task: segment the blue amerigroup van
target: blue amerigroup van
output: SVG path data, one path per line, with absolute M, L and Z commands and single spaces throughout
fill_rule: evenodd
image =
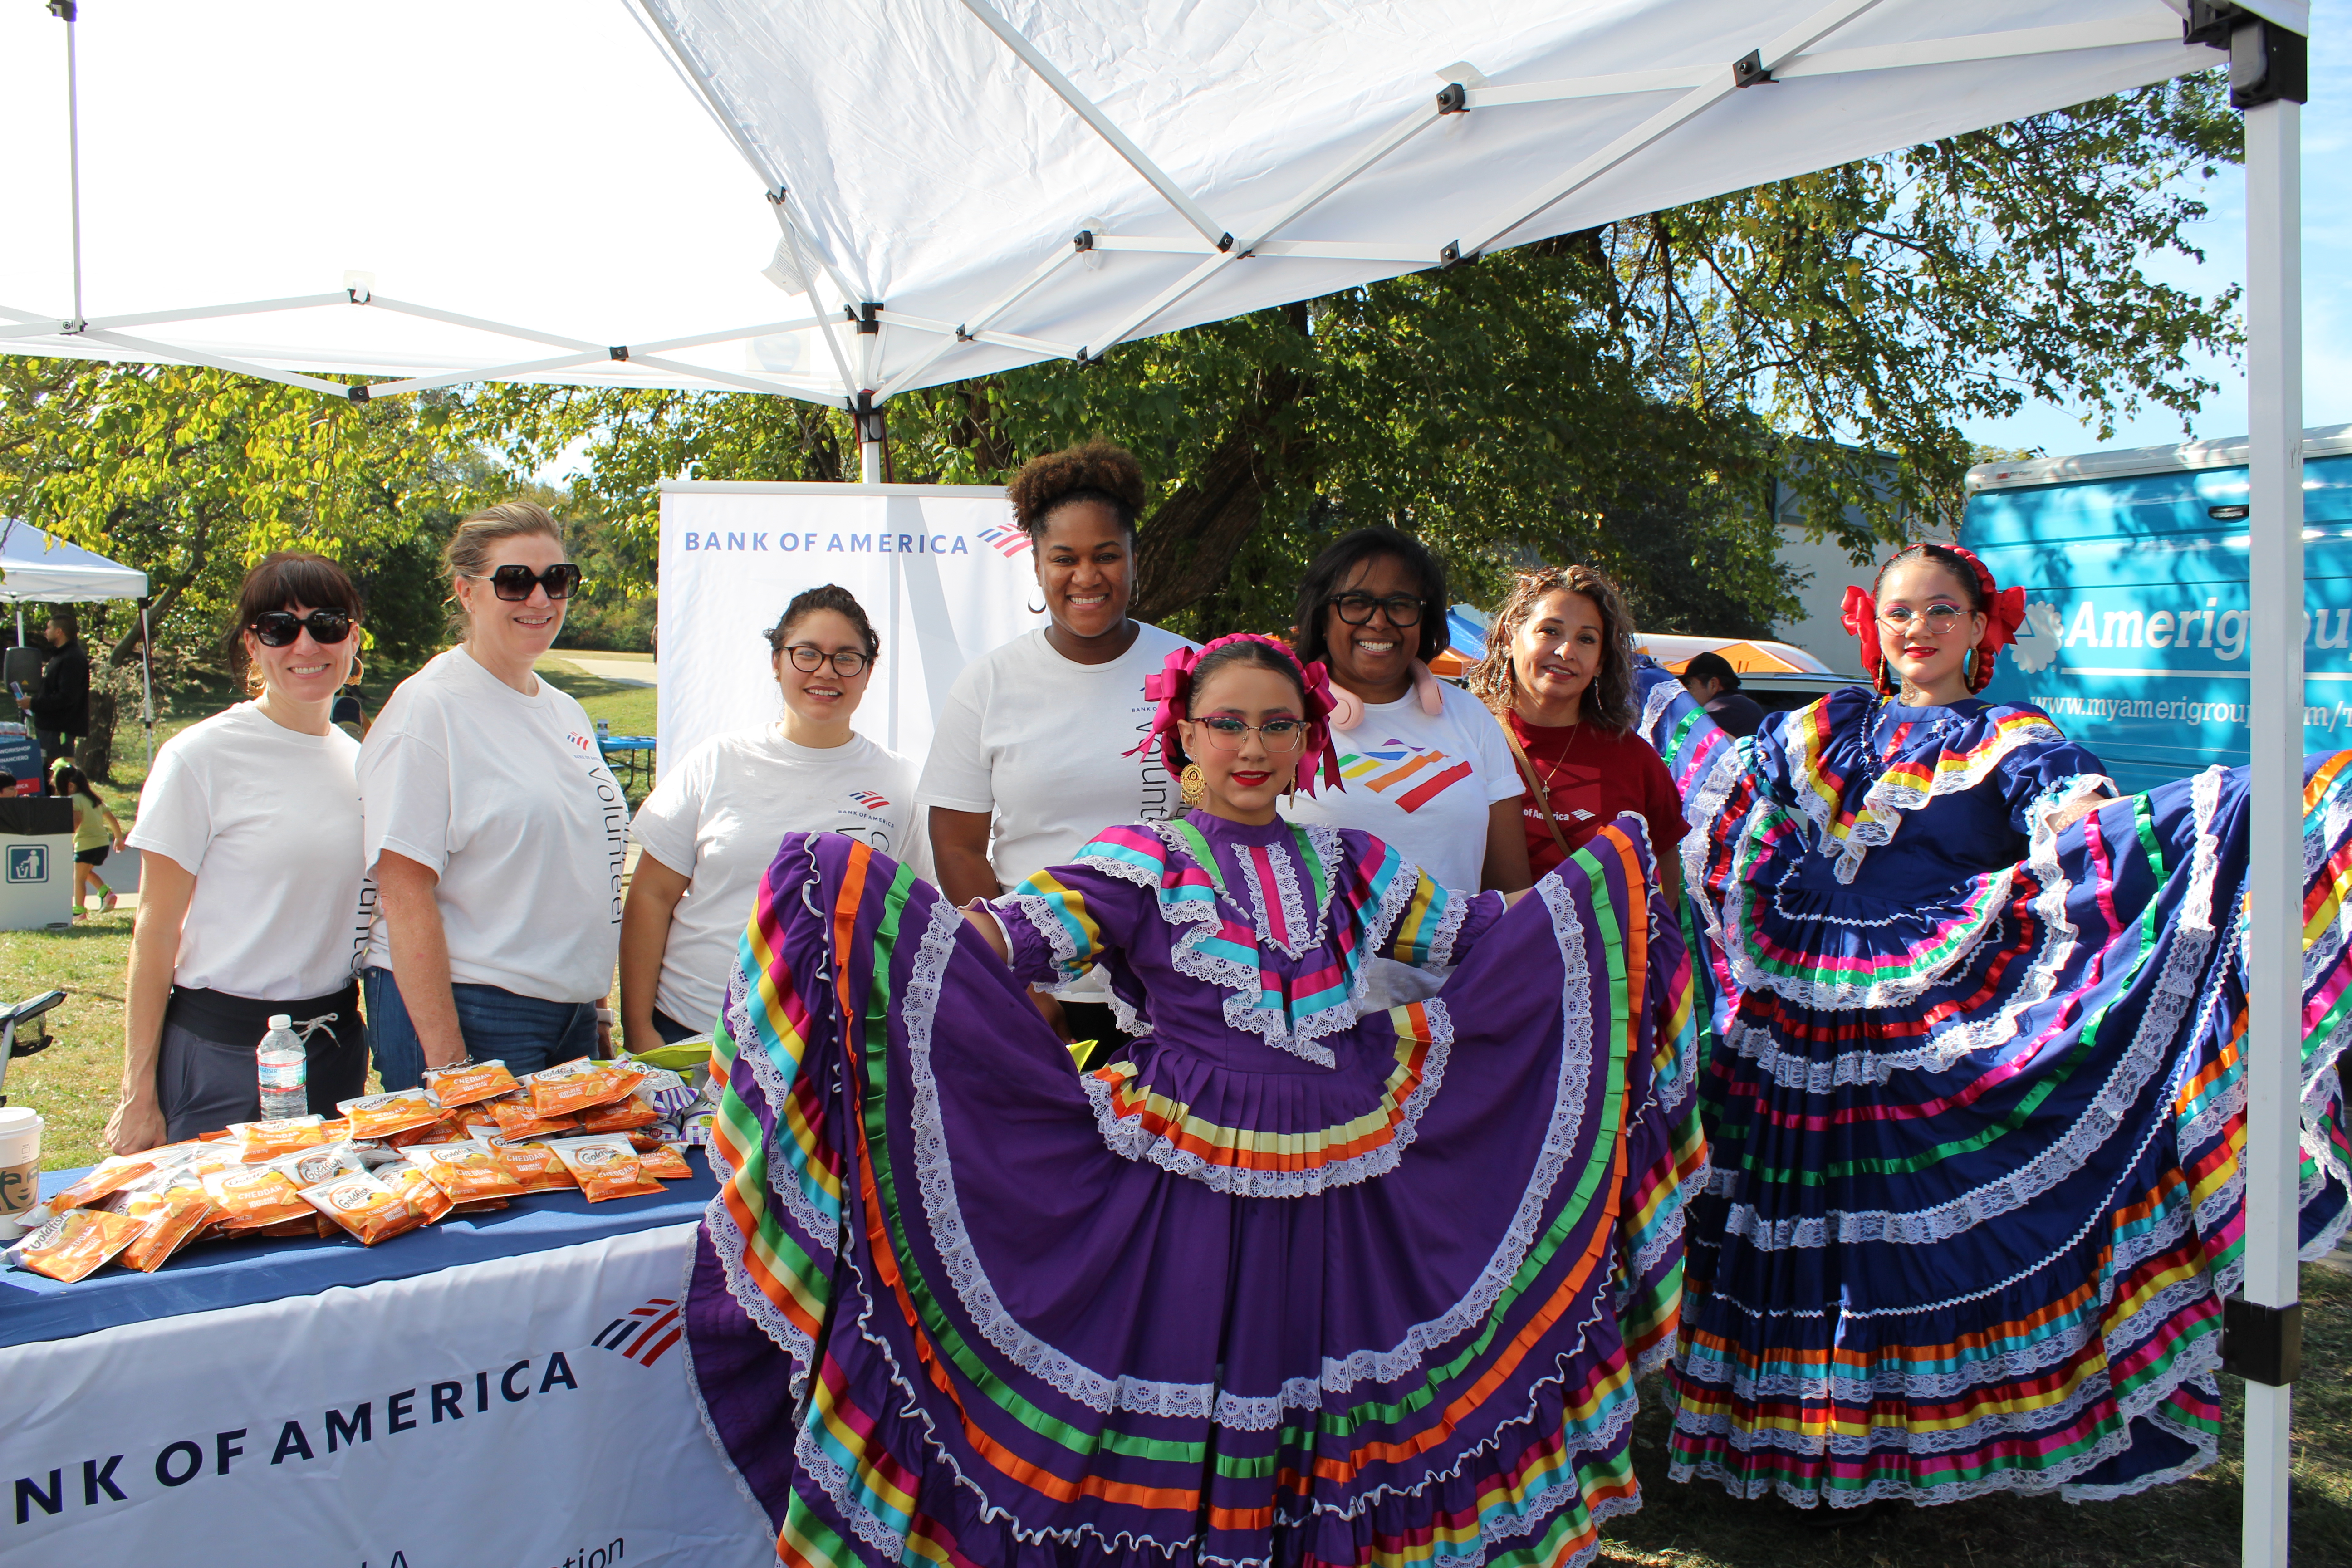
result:
M 1960 541 L 1983 559 L 1998 582 L 2027 590 L 2027 624 L 1985 694 L 1990 700 L 2032 700 L 2105 762 L 2120 789 L 2134 793 L 2213 763 L 2242 764 L 2248 759 L 2250 616 L 2294 609 L 2248 603 L 2246 445 L 2242 438 L 1979 466 L 1969 472 Z M 2305 752 L 2352 749 L 2352 426 L 2306 430 L 2304 448 Z

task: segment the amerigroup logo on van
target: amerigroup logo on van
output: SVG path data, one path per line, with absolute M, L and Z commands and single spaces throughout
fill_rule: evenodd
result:
M 2155 609 L 2119 595 L 2063 601 L 2031 601 L 2011 653 L 2021 671 L 2029 675 L 2071 668 L 2102 668 L 2112 661 L 2084 657 L 2092 650 L 2188 650 L 2189 658 L 2157 661 L 2184 670 L 2245 659 L 2252 620 L 2250 610 L 2221 608 L 2219 597 L 2208 595 Z M 2352 608 L 2325 607 L 2304 614 L 2304 646 L 2311 651 L 2352 650 Z

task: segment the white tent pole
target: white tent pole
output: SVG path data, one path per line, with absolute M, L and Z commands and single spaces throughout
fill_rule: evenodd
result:
M 142 669 L 142 711 L 146 763 L 152 775 L 154 747 L 154 719 L 152 700 L 152 632 L 147 604 L 142 602 L 140 608 L 142 640 L 141 647 Z
M 2301 782 L 2304 615 L 2300 273 L 2300 104 L 2281 100 L 2245 110 L 2249 440 L 2252 754 L 2244 1299 L 2250 1325 L 2296 1302 L 2301 1080 L 2303 821 Z M 2284 1568 L 2288 1559 L 2291 1386 L 2247 1380 L 2245 1475 L 2242 1506 L 2242 1560 L 2246 1568 Z
M 73 268 L 74 319 L 78 328 L 84 321 L 81 205 L 79 183 L 77 29 L 78 8 L 75 0 L 50 0 L 49 10 L 66 24 L 66 57 L 68 82 L 69 187 Z

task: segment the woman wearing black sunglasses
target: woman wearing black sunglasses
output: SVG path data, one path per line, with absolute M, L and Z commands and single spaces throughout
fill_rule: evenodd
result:
M 518 1074 L 590 1053 L 608 1035 L 600 1023 L 618 952 L 627 810 L 621 788 L 603 761 L 591 720 L 574 699 L 535 676 L 533 664 L 552 645 L 579 578 L 554 518 L 534 503 L 509 500 L 465 519 L 444 549 L 460 644 L 436 657 L 393 692 L 362 744 L 359 767 L 366 859 L 377 881 L 381 916 L 371 937 L 362 974 L 376 1067 L 387 1089 L 416 1085 L 425 1068 L 497 1057 Z
M 129 967 L 122 1096 L 105 1133 L 116 1152 L 132 1152 L 259 1116 L 256 1049 L 274 1013 L 321 1023 L 307 1038 L 310 1109 L 332 1116 L 336 1100 L 362 1093 L 368 1063 L 352 958 L 365 930 L 356 742 L 331 724 L 328 712 L 356 662 L 360 595 L 341 566 L 316 554 L 272 553 L 246 576 L 228 647 L 254 698 L 181 731 L 161 748 L 126 843 L 142 853 L 141 894 Z

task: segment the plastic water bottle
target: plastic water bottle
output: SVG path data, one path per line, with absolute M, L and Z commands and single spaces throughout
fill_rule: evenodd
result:
M 268 1019 L 268 1030 L 258 1046 L 257 1058 L 261 1116 L 266 1120 L 299 1117 L 308 1113 L 307 1056 L 303 1043 L 294 1030 L 290 1015 L 275 1015 Z

